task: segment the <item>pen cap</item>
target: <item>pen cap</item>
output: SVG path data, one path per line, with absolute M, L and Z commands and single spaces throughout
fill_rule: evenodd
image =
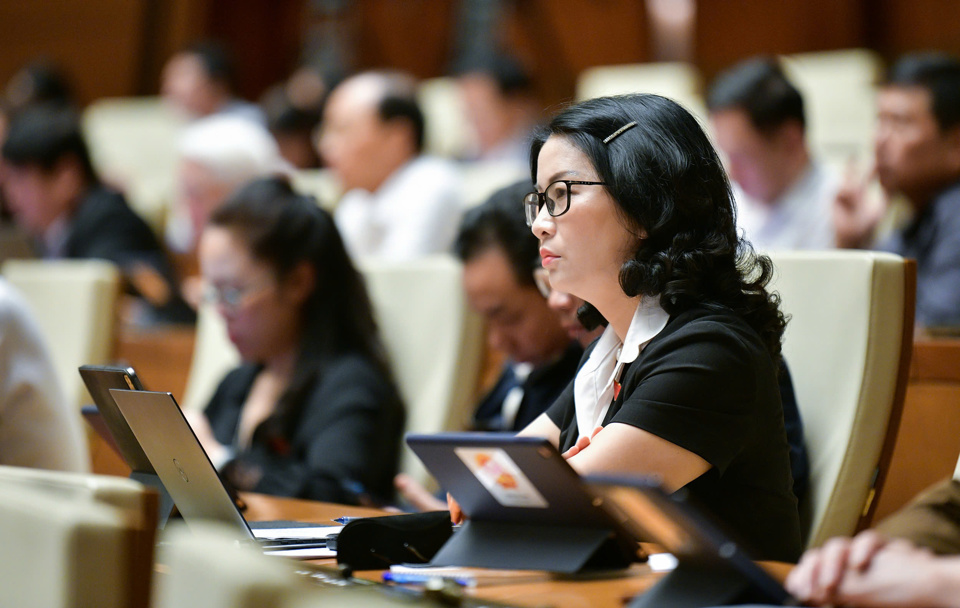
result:
M 393 564 L 404 563 L 427 563 L 453 534 L 449 511 L 430 512 L 358 519 L 347 523 L 340 532 L 337 539 L 337 563 L 350 566 L 353 570 L 383 569 Z

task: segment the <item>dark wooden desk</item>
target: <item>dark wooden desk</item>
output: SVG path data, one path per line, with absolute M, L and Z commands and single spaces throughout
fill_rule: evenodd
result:
M 467 591 L 473 596 L 506 603 L 534 607 L 553 606 L 559 608 L 622 608 L 629 599 L 651 587 L 661 576 L 651 572 L 645 564 L 634 564 L 631 568 L 621 573 L 594 579 L 565 580 L 561 577 L 534 582 L 483 585 Z M 327 525 L 333 518 L 343 516 L 373 516 L 386 514 L 380 510 L 245 493 L 243 497 L 248 506 L 245 516 L 250 521 L 277 519 L 292 519 Z M 788 564 L 761 563 L 777 580 L 783 580 L 792 566 Z M 382 573 L 378 571 L 366 571 L 355 575 L 372 580 L 380 580 Z M 334 559 L 315 561 L 321 564 L 334 564 Z
M 621 608 L 628 599 L 650 587 L 659 578 L 645 565 L 637 564 L 622 574 L 595 580 L 549 580 L 537 582 L 483 585 L 468 591 L 471 595 L 501 602 L 533 607 L 552 606 L 559 608 L 571 608 L 602 607 Z M 342 516 L 372 516 L 386 514 L 379 510 L 244 493 L 243 497 L 248 506 L 245 516 L 250 521 L 277 519 L 293 519 L 329 525 L 332 518 Z M 357 572 L 357 576 L 380 581 L 381 571 Z M 332 564 L 335 560 L 316 560 L 322 564 Z

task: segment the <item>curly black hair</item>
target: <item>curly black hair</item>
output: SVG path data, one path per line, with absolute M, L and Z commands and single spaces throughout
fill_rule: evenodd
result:
M 566 108 L 535 135 L 531 147 L 531 172 L 535 182 L 539 152 L 550 136 L 563 137 L 588 157 L 615 202 L 624 225 L 638 235 L 645 232 L 634 255 L 620 267 L 619 283 L 626 296 L 660 296 L 660 304 L 668 314 L 675 315 L 697 305 L 726 307 L 740 314 L 759 335 L 776 363 L 779 359 L 786 320 L 779 308 L 779 295 L 765 290 L 774 269 L 769 257 L 757 254 L 749 243 L 737 235 L 734 201 L 727 176 L 715 151 L 697 120 L 676 102 L 657 95 L 637 94 L 592 99 Z M 588 304 L 580 312 L 582 323 L 595 327 L 604 320 L 598 311 Z M 636 124 L 613 135 L 631 122 Z

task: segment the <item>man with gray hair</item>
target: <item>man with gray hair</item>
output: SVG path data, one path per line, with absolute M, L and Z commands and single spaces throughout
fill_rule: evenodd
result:
M 178 143 L 177 196 L 172 216 L 168 222 L 165 237 L 167 245 L 177 258 L 179 275 L 185 278 L 181 287 L 183 297 L 195 307 L 199 301 L 199 285 L 195 251 L 197 240 L 210 216 L 234 190 L 253 179 L 278 174 L 286 175 L 292 173 L 292 167 L 282 159 L 276 142 L 265 128 L 243 118 L 216 115 L 193 122 L 183 132 Z
M 325 108 L 319 147 L 322 157 L 340 181 L 346 193 L 337 207 L 335 219 L 349 251 L 354 258 L 377 257 L 400 260 L 448 250 L 454 237 L 460 214 L 459 175 L 451 162 L 423 155 L 424 117 L 416 99 L 416 85 L 411 77 L 395 72 L 365 72 L 345 80 L 332 91 Z

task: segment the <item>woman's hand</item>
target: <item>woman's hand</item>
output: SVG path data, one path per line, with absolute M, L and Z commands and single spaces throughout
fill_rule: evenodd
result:
M 570 459 L 571 457 L 575 456 L 584 450 L 590 445 L 591 441 L 603 428 L 602 426 L 597 426 L 589 436 L 582 436 L 577 440 L 576 444 L 563 453 L 563 457 L 566 459 Z
M 447 505 L 450 512 L 451 521 L 455 526 L 464 522 L 465 517 L 457 501 L 447 492 Z

